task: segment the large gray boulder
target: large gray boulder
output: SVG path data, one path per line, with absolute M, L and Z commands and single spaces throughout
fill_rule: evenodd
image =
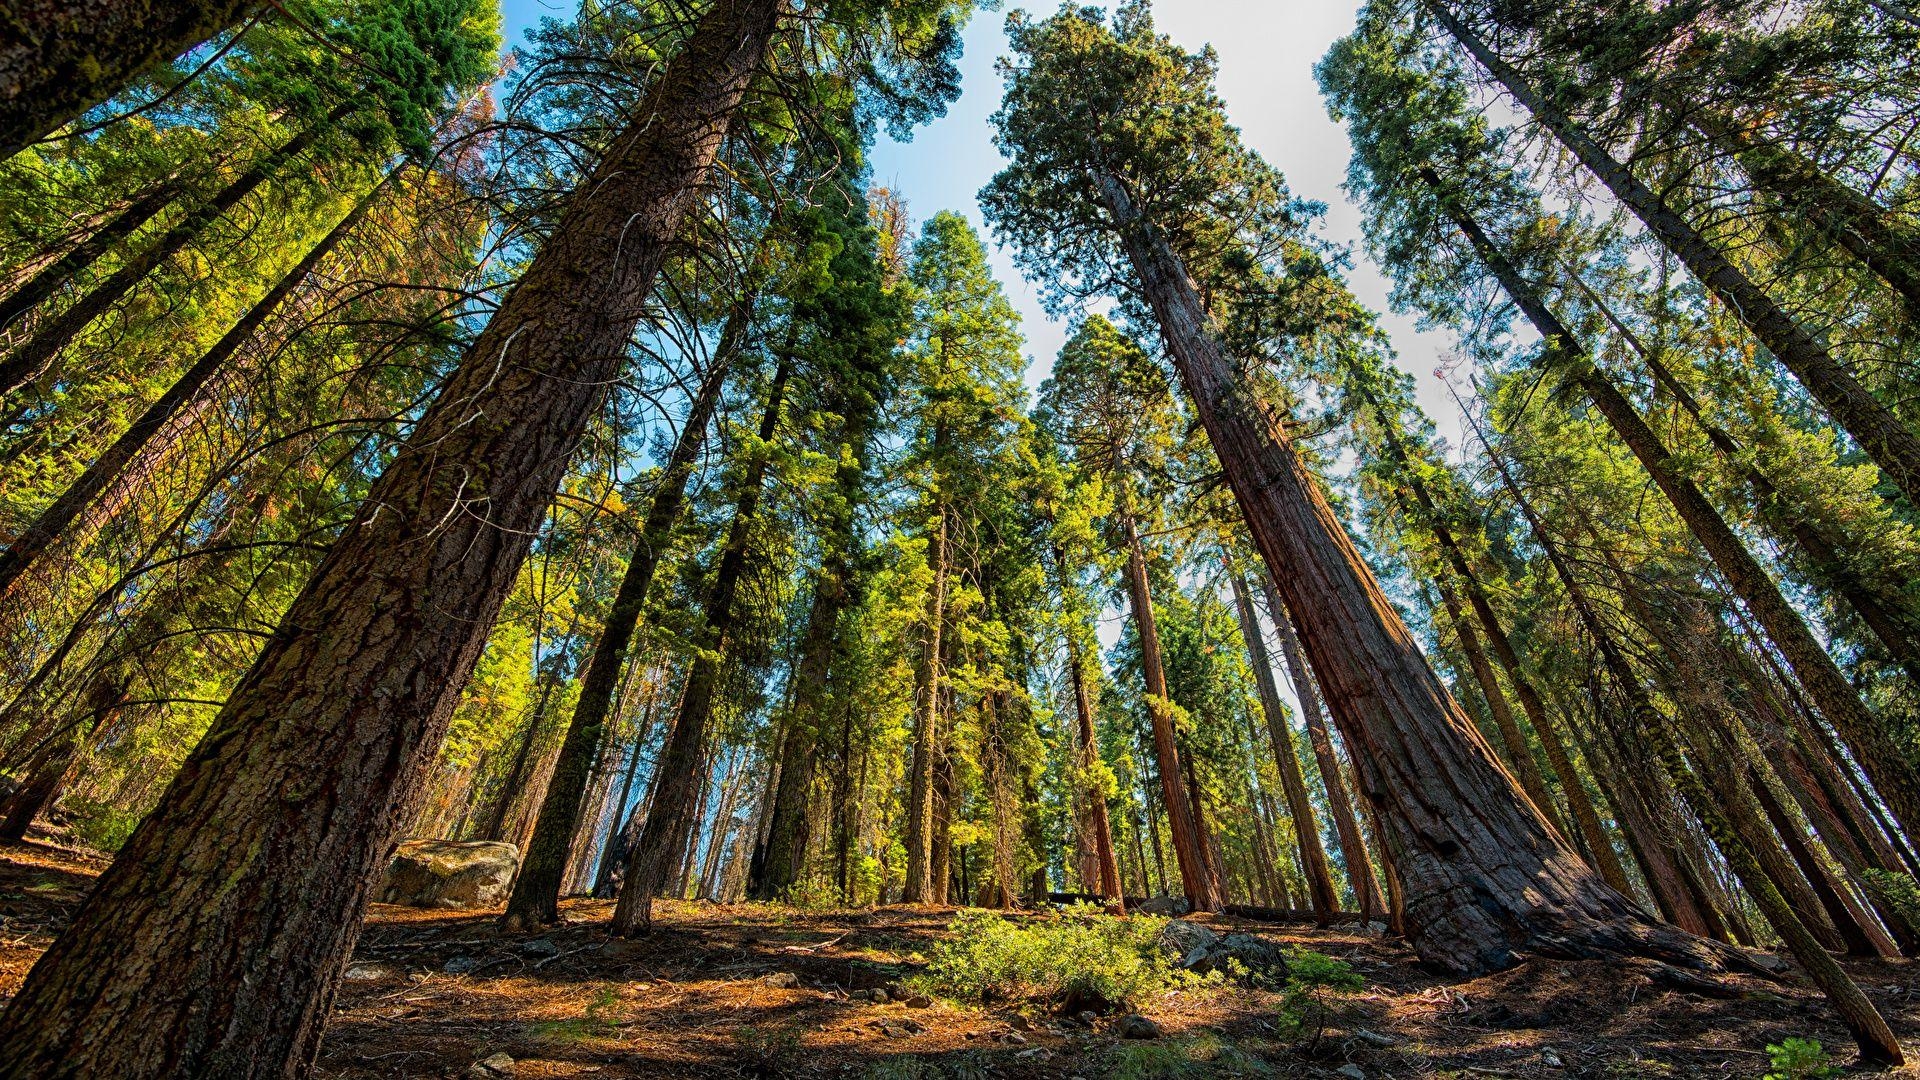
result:
M 504 842 L 432 840 L 403 841 L 395 852 L 377 896 L 380 902 L 428 908 L 458 909 L 489 906 L 504 901 L 519 864 L 518 847 Z
M 1232 933 L 1222 936 L 1201 925 L 1183 920 L 1171 920 L 1161 929 L 1158 942 L 1176 967 L 1199 974 L 1230 970 L 1228 960 L 1236 961 L 1244 974 L 1255 979 L 1272 980 L 1285 977 L 1287 968 L 1284 951 L 1277 945 L 1259 936 L 1242 933 Z

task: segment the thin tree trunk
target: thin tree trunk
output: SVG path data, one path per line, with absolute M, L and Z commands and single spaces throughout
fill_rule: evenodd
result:
M 1327 926 L 1339 906 L 1318 824 L 1300 766 L 1284 706 L 1280 700 L 1272 666 L 1244 576 L 1238 570 L 1229 578 L 1241 627 L 1251 663 L 1271 745 L 1293 823 L 1303 869 L 1307 878 L 1310 900 L 1319 925 Z
M 1544 776 L 1519 726 L 1491 664 L 1487 659 L 1478 634 L 1461 610 L 1454 585 L 1442 578 L 1437 585 L 1452 628 L 1507 752 L 1507 760 L 1513 767 L 1521 787 L 1542 815 L 1564 835 L 1565 829 L 1545 784 Z
M 741 479 L 735 513 L 705 602 L 704 625 L 673 730 L 655 768 L 648 821 L 632 856 L 613 919 L 613 931 L 621 937 L 647 933 L 651 928 L 652 900 L 668 881 L 675 845 L 698 820 L 689 823 L 687 815 L 697 793 L 693 785 L 721 675 L 724 650 L 738 617 L 736 597 L 751 556 L 751 533 L 757 519 L 770 461 L 763 453 L 752 460 Z M 775 370 L 758 434 L 760 446 L 770 443 L 776 435 L 790 373 L 790 363 L 783 355 Z
M 441 743 L 448 721 L 577 443 L 624 361 L 629 337 L 659 270 L 780 19 L 780 0 L 737 0 L 710 8 L 634 112 L 634 132 L 619 137 L 561 214 L 552 234 L 297 599 L 166 792 L 0 1016 L 0 1077 L 288 1075 L 312 1063 L 371 888 Z
M 1819 583 L 1842 597 L 1914 682 L 1920 685 L 1920 635 L 1903 600 L 1886 594 L 1863 577 L 1820 522 L 1794 510 L 1773 482 L 1745 458 L 1738 442 L 1728 432 L 1711 422 L 1690 390 L 1676 378 L 1655 349 L 1649 348 L 1575 272 L 1568 275 L 1653 374 L 1657 383 L 1681 405 L 1727 462 L 1737 468 L 1752 492 L 1754 505 L 1771 531 L 1799 548 Z
M 934 743 L 938 721 L 948 562 L 947 547 L 948 520 L 944 504 L 936 502 L 934 531 L 929 546 L 928 560 L 934 578 L 928 593 L 924 637 L 916 680 L 916 703 L 909 782 L 905 880 L 901 899 L 903 903 L 932 903 L 935 893 L 932 825 L 934 814 Z M 941 433 L 936 431 L 935 444 L 942 442 Z
M 44 303 L 66 285 L 84 273 L 105 254 L 124 242 L 142 227 L 185 195 L 188 187 L 177 177 L 171 177 L 149 190 L 73 247 L 48 263 L 0 302 L 0 331 L 10 328 L 23 316 Z
M 277 309 L 360 222 L 394 174 L 390 174 L 360 198 L 344 218 L 309 251 L 106 450 L 90 464 L 38 517 L 15 537 L 0 556 L 0 603 L 4 603 L 37 562 L 98 501 L 103 500 L 141 458 L 163 451 L 165 444 L 180 438 L 180 429 L 171 422 L 199 397 Z
M 1827 351 L 1825 347 L 1691 225 L 1664 204 L 1659 196 L 1543 95 L 1449 11 L 1442 0 L 1425 0 L 1426 5 L 1465 49 L 1656 235 L 1706 288 L 1713 293 L 1802 384 L 1913 504 L 1920 505 L 1920 439 Z
M 1275 627 L 1281 650 L 1281 656 L 1302 711 L 1303 721 L 1321 778 L 1351 887 L 1364 922 L 1383 910 L 1372 866 L 1343 775 L 1343 769 L 1332 743 L 1319 693 L 1305 661 L 1291 617 L 1270 574 L 1262 573 L 1261 580 L 1270 620 Z
M 239 22 L 261 6 L 256 0 L 157 0 L 20 0 L 10 6 L 7 37 L 0 39 L 0 160 L 5 160 L 123 90 L 146 70 L 171 60 Z
M 7 396 L 48 372 L 58 355 L 93 321 L 106 313 L 146 277 L 201 236 L 206 229 L 355 111 L 354 103 L 338 105 L 324 121 L 306 129 L 275 150 L 268 153 L 203 204 L 195 206 L 145 248 L 128 259 L 74 303 L 35 328 L 32 334 L 0 362 L 0 397 Z
M 1098 875 L 1095 885 L 1102 898 L 1117 911 L 1124 903 L 1124 891 L 1115 854 L 1105 792 L 1095 778 L 1094 769 L 1101 762 L 1094 716 L 1078 639 L 1068 635 L 1068 662 L 1077 719 L 1077 750 L 1080 768 L 1087 779 L 1082 790 L 1082 798 L 1087 802 L 1086 817 L 1090 829 Z
M 1127 562 L 1125 572 L 1131 609 L 1139 644 L 1152 738 L 1152 749 L 1161 786 L 1161 797 L 1185 897 L 1194 911 L 1218 911 L 1224 902 L 1217 880 L 1212 877 L 1190 800 L 1183 794 L 1183 772 L 1170 710 L 1171 700 L 1168 692 L 1143 551 L 1132 517 L 1123 510 L 1119 517 Z
M 1871 715 L 1857 693 L 1763 568 L 1694 483 L 1681 472 L 1659 438 L 1615 385 L 1595 368 L 1585 350 L 1474 221 L 1443 195 L 1436 176 L 1427 176 L 1449 214 L 1519 308 L 1549 345 L 1579 366 L 1572 371 L 1579 386 L 1656 483 L 1737 596 L 1746 604 L 1791 666 L 1794 673 L 1822 713 L 1848 741 L 1903 825 L 1920 822 L 1920 774 L 1878 718 Z
M 1251 530 L 1290 611 L 1300 620 L 1301 638 L 1384 826 L 1405 891 L 1408 936 L 1425 961 L 1457 971 L 1481 971 L 1512 966 L 1518 950 L 1552 936 L 1556 947 L 1596 955 L 1653 952 L 1713 965 L 1707 944 L 1650 919 L 1598 877 L 1532 807 L 1443 688 L 1291 444 L 1278 418 L 1252 396 L 1217 341 L 1193 283 L 1163 235 L 1141 220 L 1118 176 L 1102 173 L 1092 177 Z
M 674 446 L 664 464 L 646 518 L 589 661 L 523 861 L 503 916 L 503 925 L 516 929 L 549 925 L 557 920 L 561 878 L 576 828 L 591 757 L 596 751 L 613 704 L 614 694 L 660 560 L 669 543 L 730 368 L 740 350 L 753 314 L 754 298 L 749 294 L 735 304 L 724 326 L 712 361 L 691 403 Z

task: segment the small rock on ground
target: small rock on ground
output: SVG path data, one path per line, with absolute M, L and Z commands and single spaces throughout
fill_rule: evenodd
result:
M 1115 1030 L 1121 1039 L 1155 1039 L 1160 1037 L 1162 1033 L 1160 1027 L 1150 1019 L 1137 1014 L 1133 1014 L 1122 1017 L 1117 1023 Z
M 800 987 L 800 980 L 796 973 L 790 972 L 778 972 L 767 976 L 760 981 L 766 985 L 774 988 L 793 989 Z
M 505 1052 L 497 1052 L 473 1063 L 468 1070 L 468 1076 L 478 1078 L 502 1078 L 515 1076 L 515 1060 Z
M 1358 1065 L 1346 1064 L 1334 1070 L 1341 1076 L 1351 1080 L 1366 1080 L 1366 1074 Z

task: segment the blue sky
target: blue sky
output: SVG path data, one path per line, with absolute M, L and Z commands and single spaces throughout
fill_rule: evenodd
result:
M 1460 443 L 1457 411 L 1432 370 L 1453 345 L 1449 334 L 1417 332 L 1412 320 L 1386 312 L 1387 282 L 1360 250 L 1360 216 L 1341 190 L 1350 148 L 1342 129 L 1327 115 L 1311 70 L 1334 40 L 1352 30 L 1357 4 L 1349 0 L 1161 0 L 1154 12 L 1160 28 L 1188 49 L 1212 43 L 1220 56 L 1219 90 L 1247 142 L 1284 173 L 1296 194 L 1326 203 L 1325 237 L 1352 248 L 1356 259 L 1350 282 L 1360 299 L 1381 313 L 1406 369 L 1417 378 L 1420 401 L 1456 449 Z M 875 181 L 899 190 L 917 220 L 947 208 L 965 214 L 985 233 L 975 194 L 1001 166 L 987 120 L 999 103 L 1001 88 L 992 66 L 1005 49 L 1004 12 L 980 11 L 965 32 L 962 93 L 944 118 L 918 131 L 912 141 L 898 144 L 883 137 L 872 156 Z M 1025 319 L 1032 385 L 1044 377 L 1065 335 L 1063 326 L 1047 318 L 1005 251 L 994 251 L 993 266 Z M 575 9 L 572 0 L 501 0 L 507 39 L 515 44 L 541 16 L 566 17 Z M 1050 1 L 1029 6 L 1036 15 L 1053 10 Z

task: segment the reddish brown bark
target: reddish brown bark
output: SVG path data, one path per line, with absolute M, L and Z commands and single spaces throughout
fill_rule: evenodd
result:
M 1211 873 L 1194 813 L 1194 801 L 1188 798 L 1183 781 L 1184 774 L 1177 745 L 1143 549 L 1131 516 L 1123 511 L 1119 514 L 1127 562 L 1125 571 L 1129 600 L 1139 645 L 1151 732 L 1152 750 L 1159 778 L 1161 799 L 1185 896 L 1194 911 L 1214 911 L 1226 902 L 1217 879 Z
M 1092 178 L 1256 542 L 1298 624 L 1304 646 L 1382 824 L 1405 890 L 1408 937 L 1425 960 L 1437 966 L 1471 972 L 1514 964 L 1516 949 L 1549 947 L 1595 955 L 1636 952 L 1666 954 L 1700 964 L 1714 964 L 1705 943 L 1653 921 L 1603 882 L 1531 806 L 1439 682 L 1268 406 L 1250 393 L 1216 339 L 1197 290 L 1163 235 L 1141 219 L 1119 177 L 1101 172 Z
M 1293 824 L 1303 869 L 1307 877 L 1311 904 L 1320 925 L 1326 925 L 1338 909 L 1338 902 L 1316 818 L 1295 749 L 1292 734 L 1274 678 L 1272 665 L 1244 577 L 1236 571 L 1230 578 L 1236 609 L 1251 663 L 1273 753 Z
M 371 888 L 441 742 L 450 716 L 573 450 L 625 359 L 629 335 L 779 19 L 779 0 L 725 0 L 709 11 L 636 109 L 632 131 L 619 137 L 561 214 L 551 236 L 312 578 L 159 802 L 0 1016 L 0 1077 L 298 1075 L 311 1064 Z

